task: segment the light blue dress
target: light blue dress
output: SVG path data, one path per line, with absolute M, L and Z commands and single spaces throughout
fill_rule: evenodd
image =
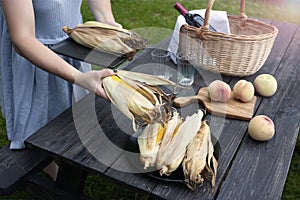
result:
M 72 105 L 72 97 L 80 98 L 81 94 L 86 95 L 85 91 L 78 87 L 75 90 L 73 85 L 62 79 L 46 72 L 38 68 L 22 57 L 15 52 L 11 43 L 2 9 L 2 4 L 0 1 L 0 96 L 0 104 L 3 116 L 6 120 L 6 127 L 11 149 L 19 149 L 24 148 L 24 140 L 56 116 Z M 83 0 L 32 0 L 35 13 L 35 21 L 36 37 L 47 46 L 55 44 L 69 37 L 62 31 L 62 27 L 66 25 L 72 28 L 77 24 L 82 22 L 82 17 L 80 13 L 80 7 Z M 90 65 L 66 57 L 62 57 L 76 68 L 81 68 L 82 71 L 90 70 Z

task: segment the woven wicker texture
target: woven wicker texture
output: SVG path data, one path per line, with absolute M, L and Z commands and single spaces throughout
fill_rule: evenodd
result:
M 278 29 L 274 26 L 255 19 L 248 18 L 245 13 L 245 0 L 241 0 L 240 5 L 240 16 L 228 16 L 229 23 L 231 34 L 227 34 L 218 32 L 209 31 L 209 20 L 210 12 L 213 6 L 214 0 L 210 0 L 207 7 L 205 15 L 204 25 L 199 28 L 187 25 L 183 25 L 180 30 L 180 34 L 179 51 L 187 54 L 191 54 L 196 56 L 195 66 L 226 75 L 235 76 L 246 76 L 254 74 L 262 67 L 270 53 L 275 39 L 278 33 Z

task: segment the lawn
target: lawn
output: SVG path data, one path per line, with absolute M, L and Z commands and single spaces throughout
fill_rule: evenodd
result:
M 178 13 L 173 7 L 176 1 L 174 0 L 141 0 L 137 1 L 131 0 L 112 0 L 112 5 L 116 21 L 122 24 L 124 28 L 131 29 L 135 29 L 149 27 L 155 27 L 173 30 Z M 246 6 L 246 13 L 249 17 L 253 17 L 300 24 L 300 16 L 299 11 L 300 5 L 296 4 L 296 0 L 281 0 L 271 1 L 273 4 L 267 3 L 269 0 L 248 0 Z M 115 184 L 96 176 L 89 176 L 85 188 L 85 194 L 95 199 L 142 199 L 142 195 L 125 189 Z M 300 199 L 300 137 L 298 137 L 297 143 L 286 182 L 283 194 L 282 199 Z M 239 0 L 216 0 L 213 10 L 225 10 L 230 14 L 239 14 Z M 205 8 L 207 1 L 183 0 L 180 2 L 187 8 L 191 10 Z M 11 196 L 0 197 L 0 199 L 31 199 L 31 196 L 25 191 L 22 190 Z M 8 143 L 6 136 L 4 120 L 0 117 L 0 147 Z M 86 0 L 84 0 L 82 7 L 83 16 L 85 21 L 94 19 L 92 15 L 88 10 Z M 274 4 L 274 2 L 278 2 L 278 4 Z

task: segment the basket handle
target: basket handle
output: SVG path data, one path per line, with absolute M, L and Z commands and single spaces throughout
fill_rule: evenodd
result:
M 204 23 L 202 29 L 203 30 L 209 30 L 209 22 L 210 12 L 214 3 L 215 0 L 209 0 L 206 10 L 205 15 Z M 240 3 L 240 17 L 243 18 L 247 19 L 247 17 L 245 13 L 245 0 L 241 0 Z
M 245 13 L 245 0 L 241 0 L 240 3 L 240 17 L 243 18 L 247 18 L 247 15 Z

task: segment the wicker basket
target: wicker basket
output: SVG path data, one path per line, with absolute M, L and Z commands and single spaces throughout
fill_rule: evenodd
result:
M 262 67 L 270 53 L 275 39 L 278 33 L 278 29 L 272 25 L 261 22 L 255 19 L 248 19 L 244 12 L 245 8 L 245 0 L 241 0 L 240 5 L 240 16 L 228 16 L 229 23 L 231 34 L 209 31 L 209 19 L 210 13 L 214 0 L 210 0 L 207 7 L 205 15 L 204 25 L 199 28 L 187 25 L 183 25 L 180 30 L 179 49 L 183 53 L 196 55 L 196 61 L 195 65 L 208 70 L 226 75 L 235 76 L 246 76 L 254 74 Z

